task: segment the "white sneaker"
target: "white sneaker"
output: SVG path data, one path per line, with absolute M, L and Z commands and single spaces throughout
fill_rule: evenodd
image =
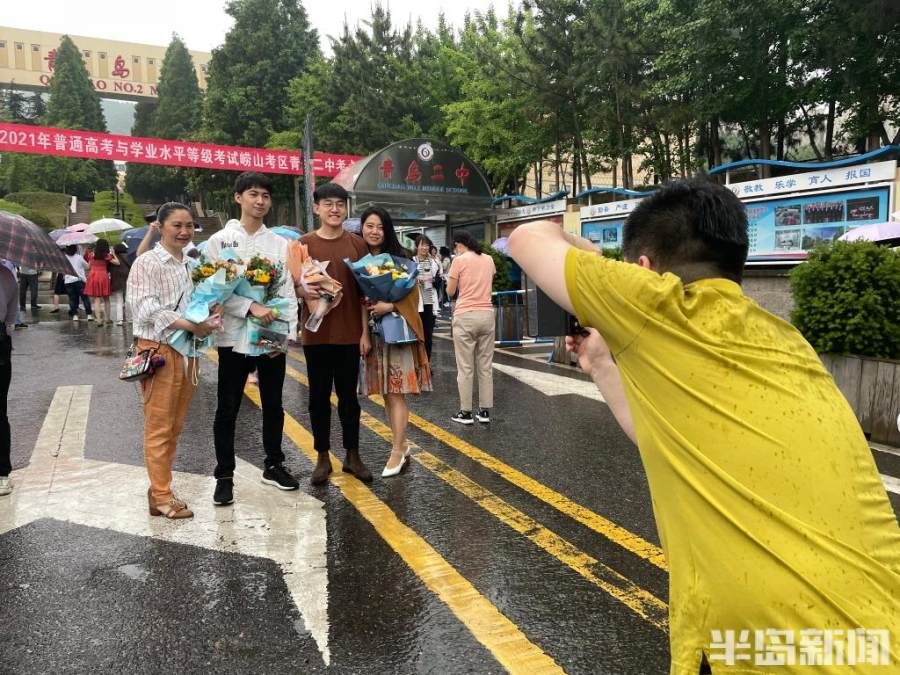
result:
M 118 326 L 122 326 L 124 322 L 122 321 L 117 321 L 116 324 Z
M 12 485 L 8 476 L 0 477 L 0 496 L 5 496 L 10 494 L 13 489 Z
M 77 314 L 71 317 L 72 321 L 77 322 L 79 321 L 79 318 Z

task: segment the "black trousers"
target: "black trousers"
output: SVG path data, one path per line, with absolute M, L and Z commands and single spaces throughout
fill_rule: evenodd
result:
M 422 320 L 425 339 L 425 346 L 429 362 L 431 359 L 433 336 L 436 319 L 433 309 L 433 305 L 429 304 L 424 304 L 422 312 L 419 313 Z
M 12 342 L 3 329 L 0 333 L 0 477 L 10 476 L 11 470 L 11 434 L 8 416 L 7 400 L 11 379 L 11 360 Z
M 85 282 L 79 280 L 72 283 L 64 284 L 69 301 L 69 317 L 75 316 L 78 312 L 79 300 L 83 302 L 86 314 L 91 316 L 92 312 L 91 304 L 88 296 L 84 295 Z
M 38 274 L 19 274 L 19 301 L 20 309 L 24 310 L 26 306 L 26 297 L 30 288 L 30 303 L 31 307 L 37 307 L 38 285 Z
M 314 447 L 317 452 L 330 452 L 331 402 L 332 387 L 338 398 L 338 413 L 342 428 L 343 446 L 346 450 L 359 450 L 360 405 L 357 396 L 359 373 L 360 352 L 358 344 L 346 345 L 311 345 L 303 347 L 306 361 L 309 381 L 309 412 L 314 441 Z
M 285 458 L 282 448 L 282 438 L 284 422 L 284 413 L 282 405 L 282 395 L 286 366 L 286 355 L 252 357 L 236 352 L 230 347 L 219 347 L 217 406 L 214 423 L 214 440 L 217 464 L 214 474 L 216 478 L 232 478 L 235 470 L 235 453 L 234 444 L 236 423 L 248 375 L 255 368 L 257 373 L 263 416 L 262 434 L 266 468 L 283 462 Z

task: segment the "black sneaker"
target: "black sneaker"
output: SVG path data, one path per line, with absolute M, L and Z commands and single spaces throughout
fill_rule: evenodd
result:
M 233 479 L 229 478 L 223 478 L 221 479 L 217 479 L 214 493 L 213 500 L 216 505 L 227 505 L 233 503 Z
M 460 410 L 457 414 L 451 417 L 451 420 L 458 423 L 466 425 L 474 425 L 474 419 L 471 411 Z
M 275 465 L 265 469 L 261 479 L 263 483 L 271 485 L 286 491 L 295 490 L 299 488 L 299 482 L 281 465 Z
M 475 417 L 479 423 L 490 423 L 491 419 L 490 418 L 490 414 L 489 410 L 485 409 L 481 409 L 480 411 L 475 414 Z

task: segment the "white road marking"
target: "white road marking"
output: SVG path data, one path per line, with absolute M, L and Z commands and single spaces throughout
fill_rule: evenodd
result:
M 886 489 L 887 490 L 896 494 L 900 494 L 900 479 L 884 474 L 880 474 L 881 479 Z
M 493 368 L 518 380 L 544 394 L 550 396 L 558 396 L 572 394 L 579 395 L 594 400 L 603 402 L 604 400 L 597 387 L 593 383 L 550 373 L 545 373 L 498 363 L 494 363 Z
M 215 482 L 212 477 L 176 472 L 173 479 L 176 492 L 194 510 L 194 519 L 180 522 L 149 516 L 146 495 L 148 484 L 145 468 L 84 459 L 85 436 L 92 386 L 59 386 L 44 421 L 28 467 L 12 473 L 13 494 L 0 500 L 0 534 L 36 520 L 47 518 L 210 549 L 270 559 L 280 565 L 286 585 L 308 631 L 316 642 L 326 665 L 330 662 L 328 639 L 327 536 L 324 503 L 300 491 L 285 492 L 260 484 L 261 470 L 238 458 L 235 479 L 236 502 L 232 506 L 214 507 L 211 498 Z

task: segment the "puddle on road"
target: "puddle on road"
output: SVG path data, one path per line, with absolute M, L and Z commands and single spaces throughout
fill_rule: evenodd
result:
M 150 574 L 149 570 L 145 565 L 139 564 L 127 564 L 115 568 L 115 571 L 124 575 L 133 580 L 145 583 Z

